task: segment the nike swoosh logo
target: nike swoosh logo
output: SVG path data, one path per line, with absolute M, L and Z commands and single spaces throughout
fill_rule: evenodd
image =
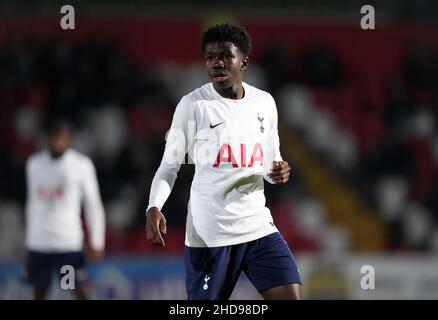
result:
M 210 124 L 210 128 L 212 129 L 216 127 L 225 122 L 226 121 L 223 121 L 214 125 Z

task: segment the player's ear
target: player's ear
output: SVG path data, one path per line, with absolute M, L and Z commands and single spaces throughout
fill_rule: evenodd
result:
M 241 68 L 240 68 L 242 71 L 246 69 L 247 69 L 248 65 L 249 59 L 250 58 L 246 57 L 244 59 L 243 57 L 241 64 Z

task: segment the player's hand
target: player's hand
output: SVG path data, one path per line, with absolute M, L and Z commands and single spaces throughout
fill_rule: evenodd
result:
M 104 254 L 103 250 L 93 248 L 89 248 L 88 251 L 88 258 L 92 263 L 96 263 L 98 262 L 102 259 Z
M 288 182 L 290 174 L 291 169 L 287 161 L 273 161 L 272 166 L 270 172 L 267 176 L 276 184 L 284 184 Z
M 146 213 L 146 234 L 148 242 L 152 244 L 158 245 L 165 246 L 165 243 L 161 233 L 166 234 L 166 220 L 164 216 L 161 212 L 157 207 L 151 207 Z

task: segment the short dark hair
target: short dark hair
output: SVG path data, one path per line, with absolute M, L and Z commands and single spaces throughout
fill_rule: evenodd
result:
M 234 43 L 239 50 L 245 55 L 245 57 L 249 55 L 252 46 L 250 37 L 247 31 L 242 27 L 235 25 L 231 23 L 223 23 L 212 26 L 205 31 L 202 37 L 201 48 L 204 53 L 207 45 L 212 42 L 230 42 Z

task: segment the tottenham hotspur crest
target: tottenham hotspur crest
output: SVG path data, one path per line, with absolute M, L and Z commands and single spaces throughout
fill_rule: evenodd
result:
M 210 280 L 210 276 L 208 275 L 206 275 L 204 279 L 205 284 L 203 285 L 203 289 L 206 290 L 209 288 L 208 284 L 206 283 Z
M 257 112 L 257 118 L 261 125 L 260 128 L 260 130 L 263 134 L 264 130 L 263 123 L 264 117 L 260 117 L 260 116 Z

